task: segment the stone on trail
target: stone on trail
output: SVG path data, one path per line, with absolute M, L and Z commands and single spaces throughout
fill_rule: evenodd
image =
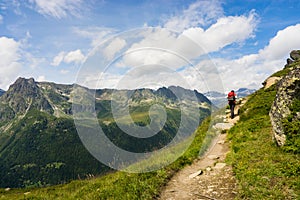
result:
M 226 142 L 223 140 L 221 140 L 216 143 L 220 144 L 224 144 Z
M 216 169 L 221 169 L 225 167 L 226 165 L 226 163 L 218 163 L 213 167 Z
M 232 123 L 218 123 L 213 126 L 215 129 L 228 130 L 233 126 L 235 125 Z
M 201 170 L 198 171 L 190 175 L 189 176 L 190 179 L 194 178 L 202 174 L 204 172 Z

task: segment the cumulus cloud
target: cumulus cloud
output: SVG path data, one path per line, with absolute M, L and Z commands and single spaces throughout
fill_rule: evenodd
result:
M 57 56 L 55 56 L 51 64 L 53 66 L 58 66 L 63 62 L 68 64 L 72 63 L 79 64 L 84 61 L 85 57 L 82 53 L 81 50 L 77 49 L 78 50 L 67 52 L 69 53 L 64 52 L 60 52 Z
M 217 51 L 230 44 L 243 41 L 251 37 L 253 37 L 254 33 L 257 23 L 257 15 L 253 10 L 248 16 L 244 15 L 240 16 L 233 16 L 223 17 L 217 20 L 217 22 L 209 27 L 209 28 L 205 30 L 199 27 L 193 28 L 189 28 L 182 33 L 196 42 L 205 49 L 208 53 L 212 52 Z
M 0 78 L 0 88 L 5 89 L 7 89 L 8 86 L 18 75 L 22 67 L 21 60 L 20 62 L 21 56 L 21 43 L 11 38 L 4 37 L 0 37 L 0 71 L 1 69 Z
M 282 59 L 286 57 L 291 50 L 295 49 L 299 49 L 300 45 L 300 37 L 298 37 L 300 34 L 300 24 L 298 24 L 291 26 L 287 27 L 284 29 L 277 32 L 276 36 L 272 38 L 269 42 L 268 46 L 267 46 L 263 49 L 259 51 L 260 56 L 266 59 L 271 60 L 278 59 Z
M 128 49 L 127 53 L 124 57 L 123 63 L 129 66 L 135 66 L 149 64 L 162 64 L 179 68 L 182 65 L 187 64 L 185 60 L 192 60 L 202 55 L 218 51 L 225 47 L 234 43 L 242 42 L 253 36 L 257 23 L 257 14 L 252 10 L 248 15 L 235 16 L 221 17 L 213 24 L 205 30 L 201 27 L 189 28 L 182 32 L 176 33 L 164 28 L 151 28 L 143 32 L 143 39 L 135 43 Z
M 188 8 L 184 10 L 180 13 L 172 17 L 167 20 L 166 21 L 164 25 L 165 28 L 171 29 L 179 31 L 183 31 L 184 29 L 192 27 L 205 26 L 210 24 L 217 19 L 222 16 L 223 16 L 223 9 L 221 6 L 221 2 L 217 0 L 199 0 L 201 1 L 197 1 L 189 6 Z
M 85 56 L 82 54 L 81 50 L 77 49 L 79 50 L 72 51 L 66 54 L 64 58 L 64 62 L 69 63 L 67 64 L 72 63 L 76 63 L 76 64 L 80 63 L 84 60 Z
M 49 16 L 60 19 L 61 18 L 65 17 L 69 14 L 73 15 L 74 16 L 78 16 L 83 6 L 81 5 L 85 2 L 82 0 L 29 0 L 30 3 L 34 4 L 36 11 L 45 16 Z

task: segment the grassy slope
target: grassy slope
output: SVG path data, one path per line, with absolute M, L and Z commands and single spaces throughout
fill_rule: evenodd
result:
M 232 152 L 228 157 L 229 162 L 233 165 L 234 172 L 238 181 L 239 191 L 237 199 L 300 199 L 300 155 L 288 153 L 277 147 L 272 139 L 272 131 L 270 119 L 268 114 L 271 106 L 276 94 L 276 90 L 275 85 L 266 90 L 262 89 L 251 95 L 248 101 L 241 111 L 240 122 L 229 131 L 229 138 L 231 141 Z M 285 74 L 285 71 L 277 74 Z
M 177 171 L 189 164 L 198 156 L 201 145 L 206 135 L 210 122 L 209 118 L 202 123 L 202 124 L 195 133 L 195 138 L 187 151 L 182 156 L 169 166 L 155 172 L 135 174 L 122 172 L 116 172 L 97 178 L 93 178 L 89 180 L 81 180 L 73 181 L 69 184 L 53 186 L 44 188 L 28 189 L 13 189 L 9 191 L 5 191 L 4 189 L 0 189 L 0 199 L 75 199 L 152 199 L 158 195 L 163 185 L 167 183 L 171 176 Z M 26 195 L 23 193 L 30 192 Z M 206 137 L 207 139 L 212 137 Z

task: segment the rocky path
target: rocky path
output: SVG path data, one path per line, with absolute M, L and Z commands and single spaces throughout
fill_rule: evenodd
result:
M 225 200 L 230 199 L 234 199 L 236 192 L 236 183 L 231 166 L 225 164 L 226 155 L 229 151 L 229 145 L 226 139 L 227 134 L 225 133 L 217 136 L 210 149 L 202 158 L 195 160 L 193 164 L 176 173 L 166 186 L 160 196 L 160 200 L 191 200 L 220 199 Z M 218 123 L 214 125 L 215 130 L 226 130 L 230 128 L 239 120 L 239 116 L 235 116 L 235 119 L 230 119 L 228 115 L 224 115 L 225 121 L 224 123 Z M 237 105 L 235 112 L 237 114 L 239 107 Z

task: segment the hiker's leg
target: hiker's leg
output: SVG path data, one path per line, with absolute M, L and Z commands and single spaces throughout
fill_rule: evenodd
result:
M 230 108 L 231 106 L 231 117 L 233 120 L 234 116 L 234 109 L 235 105 L 233 104 L 231 104 Z

